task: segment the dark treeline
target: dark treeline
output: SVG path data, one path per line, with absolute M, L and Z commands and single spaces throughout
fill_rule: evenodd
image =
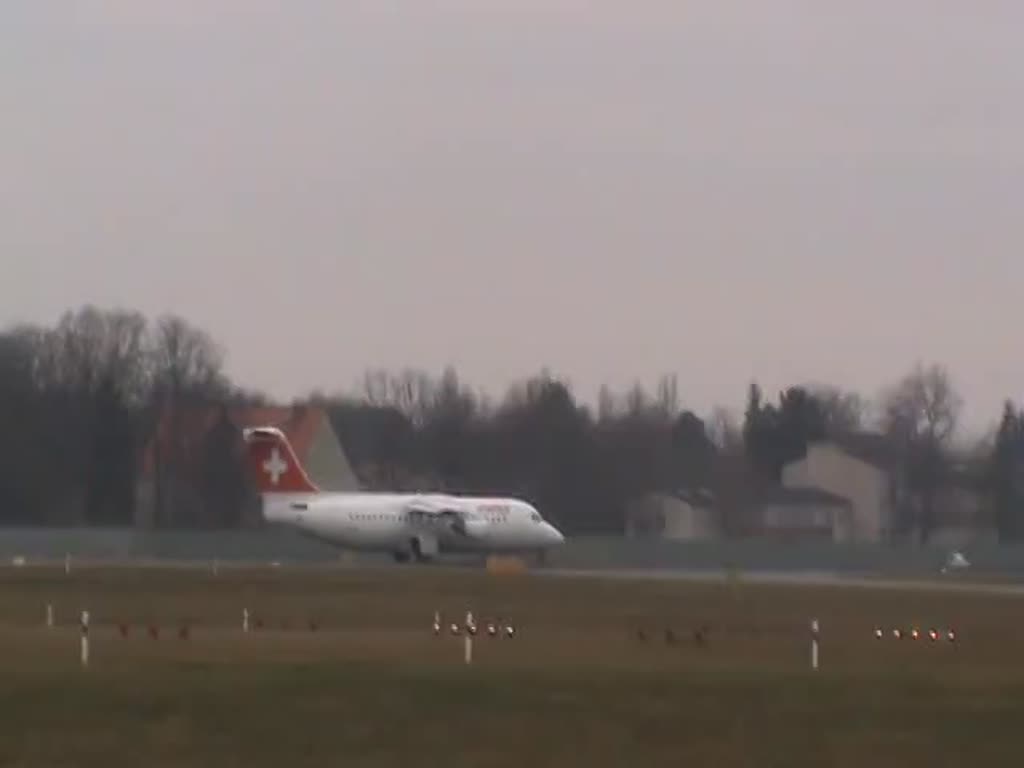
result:
M 233 386 L 222 372 L 222 352 L 206 334 L 177 317 L 165 317 L 152 324 L 135 311 L 102 311 L 88 306 L 80 311 L 65 314 L 53 328 L 18 326 L 0 335 L 0 420 L 8 437 L 0 448 L 0 523 L 9 524 L 69 525 L 74 524 L 119 525 L 132 521 L 141 449 L 152 432 L 161 409 L 176 404 L 223 402 L 250 397 Z
M 885 437 L 899 471 L 919 503 L 909 506 L 900 525 L 926 537 L 932 523 L 935 493 L 948 476 L 967 464 L 978 474 L 1002 537 L 1024 536 L 1024 415 L 1008 402 L 997 437 L 962 456 L 952 447 L 961 401 L 942 366 L 916 366 L 873 403 L 835 388 L 793 385 L 772 398 L 750 383 L 745 413 L 735 421 L 722 408 L 705 418 L 683 407 L 678 378 L 666 375 L 651 393 L 638 384 L 623 394 L 603 389 L 595 408 L 580 404 L 564 382 L 544 371 L 520 382 L 497 401 L 475 392 L 451 368 L 436 376 L 417 371 L 367 372 L 361 392 L 338 395 L 311 394 L 304 402 L 324 407 L 364 485 L 373 489 L 438 490 L 515 494 L 531 499 L 570 533 L 621 532 L 626 501 L 651 490 L 708 488 L 719 498 L 726 531 L 741 532 L 744 499 L 779 484 L 783 465 L 803 455 L 809 441 L 873 429 Z M 53 328 L 15 327 L 0 335 L 0 419 L 9 437 L 0 448 L 0 525 L 125 525 L 133 522 L 142 453 L 162 412 L 196 406 L 266 402 L 264 397 L 241 388 L 224 374 L 221 348 L 203 331 L 174 315 L 150 321 L 136 312 L 86 308 L 65 314 Z M 239 483 L 237 468 L 211 457 L 189 456 L 184 444 L 176 460 L 202 463 L 209 484 L 222 483 L 218 498 L 238 500 L 239 495 L 223 488 L 225 476 Z M 237 516 L 213 507 L 186 525 L 212 527 L 237 525 Z

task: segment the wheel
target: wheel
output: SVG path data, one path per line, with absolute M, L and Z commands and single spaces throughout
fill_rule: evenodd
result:
M 409 553 L 400 551 L 397 551 L 393 553 L 394 560 L 398 563 L 407 563 L 410 558 Z
M 419 563 L 423 563 L 430 562 L 431 558 L 423 553 L 419 539 L 414 537 L 410 541 L 410 548 L 414 559 Z

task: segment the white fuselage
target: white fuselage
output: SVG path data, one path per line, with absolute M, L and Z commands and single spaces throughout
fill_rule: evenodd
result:
M 292 526 L 309 535 L 342 547 L 360 550 L 398 552 L 408 550 L 412 541 L 427 554 L 442 552 L 515 552 L 542 551 L 562 543 L 564 539 L 560 532 L 542 518 L 534 507 L 524 501 L 513 499 L 438 495 L 343 492 L 339 493 L 276 493 L 263 495 L 264 517 L 268 522 Z M 427 501 L 458 515 L 459 521 L 453 525 L 455 515 L 424 514 L 411 508 L 413 500 Z

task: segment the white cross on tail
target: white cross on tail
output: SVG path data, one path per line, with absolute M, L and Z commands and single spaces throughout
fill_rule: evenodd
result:
M 262 464 L 263 468 L 268 474 L 273 485 L 277 485 L 280 477 L 288 468 L 288 464 L 282 459 L 277 447 L 274 447 L 269 459 Z

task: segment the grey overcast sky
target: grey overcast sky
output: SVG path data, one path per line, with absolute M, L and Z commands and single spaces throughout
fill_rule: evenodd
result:
M 548 366 L 590 399 L 602 381 L 619 388 L 677 370 L 683 403 L 704 413 L 717 403 L 738 408 L 752 376 L 769 391 L 803 380 L 829 381 L 873 396 L 919 359 L 949 364 L 967 401 L 969 422 L 983 426 L 1024 389 L 1020 335 L 1024 278 L 1024 5 L 1017 0 L 733 0 L 605 2 L 518 0 L 5 0 L 0 6 L 0 322 L 47 322 L 84 303 L 179 312 L 214 335 L 227 349 L 230 372 L 241 382 L 280 397 L 351 387 L 367 366 L 455 366 L 469 380 L 498 394 L 510 381 Z

